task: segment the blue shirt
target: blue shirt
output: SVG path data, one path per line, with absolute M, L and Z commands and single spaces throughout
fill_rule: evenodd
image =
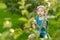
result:
M 36 22 L 41 28 L 44 20 L 45 22 L 45 17 L 43 20 L 39 20 L 39 16 L 36 16 Z M 46 33 L 45 29 L 46 30 L 47 29 L 43 28 L 42 28 L 40 33 Z M 40 28 L 36 27 L 36 31 L 39 31 L 39 29 Z

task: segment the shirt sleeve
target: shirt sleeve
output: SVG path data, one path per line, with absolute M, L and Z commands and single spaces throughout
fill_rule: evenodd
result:
M 36 16 L 36 23 L 38 23 L 38 16 Z

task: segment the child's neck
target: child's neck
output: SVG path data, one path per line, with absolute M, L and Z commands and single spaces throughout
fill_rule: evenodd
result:
M 45 17 L 41 15 L 42 16 L 38 16 L 41 18 Z
M 43 20 L 44 18 L 44 16 L 39 16 L 39 20 Z

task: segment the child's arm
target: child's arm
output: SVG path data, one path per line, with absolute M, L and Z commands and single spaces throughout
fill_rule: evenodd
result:
M 42 27 L 45 28 L 46 28 L 46 22 L 47 21 L 43 22 Z
M 36 20 L 34 20 L 33 19 L 32 24 L 36 26 Z

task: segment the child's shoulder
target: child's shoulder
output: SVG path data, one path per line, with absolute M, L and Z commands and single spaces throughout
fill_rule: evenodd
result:
M 37 14 L 36 18 L 40 17 L 38 16 Z

